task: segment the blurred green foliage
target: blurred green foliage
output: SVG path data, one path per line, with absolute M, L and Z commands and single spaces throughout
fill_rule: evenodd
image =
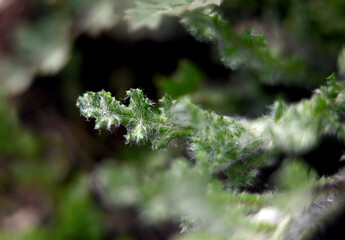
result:
M 0 236 L 3 239 L 37 240 L 50 238 L 51 239 L 90 239 L 94 240 L 101 239 L 104 234 L 103 224 L 100 212 L 96 209 L 92 200 L 87 177 L 81 176 L 69 185 L 67 189 L 65 189 L 62 195 L 57 199 L 59 204 L 56 210 L 54 221 L 50 224 L 37 229 L 33 229 L 23 235 L 17 234 L 6 233 Z
M 157 86 L 163 95 L 166 93 L 175 99 L 175 98 L 189 94 L 191 94 L 197 90 L 201 83 L 204 78 L 202 71 L 194 64 L 188 61 L 180 62 L 176 72 L 171 76 L 158 77 L 157 82 Z
M 15 108 L 6 104 L 6 100 L 2 98 L 0 101 L 0 116 L 1 114 L 0 123 L 0 150 L 2 154 L 13 155 L 28 157 L 33 157 L 37 155 L 40 150 L 40 143 L 38 139 L 31 133 L 21 126 L 17 118 Z

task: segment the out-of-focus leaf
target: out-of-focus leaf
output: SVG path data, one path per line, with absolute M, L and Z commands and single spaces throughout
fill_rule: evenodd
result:
M 57 208 L 53 218 L 51 224 L 47 225 L 38 226 L 24 233 L 9 232 L 9 231 L 0 232 L 1 239 L 18 240 L 41 240 L 50 239 L 55 240 L 68 239 L 97 240 L 104 239 L 103 233 L 104 227 L 101 216 L 101 214 L 95 206 L 91 195 L 87 177 L 85 175 L 81 175 L 63 190 L 62 194 L 59 196 Z
M 34 20 L 23 23 L 14 30 L 12 45 L 13 51 L 10 56 L 6 56 L 1 60 L 0 73 L 0 83 L 2 86 L 0 92 L 9 96 L 17 94 L 23 91 L 29 86 L 36 75 L 53 75 L 59 72 L 66 64 L 69 60 L 72 42 L 78 35 L 85 32 L 91 35 L 96 35 L 105 30 L 108 30 L 116 25 L 123 15 L 119 11 L 125 4 L 117 0 L 86 1 L 74 0 L 63 4 L 67 11 L 63 11 L 53 3 L 49 3 L 45 2 L 37 3 L 38 7 L 43 9 Z
M 188 231 L 192 232 L 196 231 L 205 235 L 214 236 L 225 236 L 231 233 L 236 235 L 240 226 L 246 221 L 245 213 L 251 209 L 261 208 L 271 197 L 264 195 L 237 194 L 230 192 L 224 192 L 220 183 L 213 181 L 208 183 L 202 173 L 195 169 L 191 168 L 184 159 L 176 159 L 168 170 L 156 171 L 153 175 L 152 171 L 144 172 L 140 169 L 135 170 L 132 165 L 116 165 L 109 162 L 98 169 L 95 174 L 95 180 L 100 188 L 104 199 L 118 206 L 134 206 L 139 209 L 141 218 L 147 224 L 155 224 L 168 220 L 181 221 L 181 231 L 188 235 Z M 247 230 L 253 234 L 250 224 Z M 126 197 L 131 196 L 129 201 L 123 201 Z M 177 235 L 176 238 L 183 237 L 183 235 Z M 265 233 L 257 232 L 258 236 Z M 129 171 L 132 178 L 128 178 Z M 257 203 L 252 205 L 253 201 Z
M 82 29 L 78 30 L 82 32 L 84 31 L 92 35 L 98 35 L 101 31 L 105 31 L 110 29 L 116 25 L 121 19 L 121 15 L 118 11 L 119 6 L 121 1 L 115 0 L 103 0 L 95 2 L 89 5 L 85 11 L 84 16 L 80 21 L 82 26 L 79 27 Z
M 32 82 L 32 78 L 34 74 L 34 70 L 28 66 L 19 63 L 12 59 L 0 59 L 0 82 L 1 86 L 0 90 L 0 94 L 10 96 L 22 92 L 28 88 Z
M 338 70 L 340 75 L 345 76 L 345 48 L 344 46 L 338 57 Z
M 309 169 L 307 165 L 301 161 L 288 159 L 282 169 L 277 173 L 276 177 L 276 181 L 280 189 L 286 191 L 304 191 L 309 188 L 310 188 L 316 184 L 317 174 L 313 170 Z
M 69 35 L 69 20 L 57 14 L 49 16 L 42 19 L 36 24 L 23 26 L 17 31 L 16 40 L 16 45 L 19 56 L 23 60 L 28 62 L 30 67 L 39 73 L 46 74 L 53 74 L 60 70 L 67 62 L 69 55 L 70 42 L 69 41 L 70 36 Z
M 181 23 L 184 24 L 187 30 L 198 39 L 212 41 L 216 43 L 220 57 L 225 66 L 235 70 L 242 67 L 248 70 L 253 70 L 258 73 L 260 81 L 273 84 L 285 79 L 287 84 L 302 84 L 299 80 L 304 79 L 304 71 L 301 67 L 303 65 L 300 59 L 294 58 L 284 58 L 273 54 L 271 50 L 266 44 L 266 40 L 263 35 L 255 34 L 249 29 L 240 34 L 235 32 L 231 25 L 222 17 L 220 13 L 211 9 L 198 9 L 190 13 L 186 14 L 181 17 Z
M 157 84 L 161 92 L 169 94 L 173 98 L 175 98 L 194 92 L 203 79 L 203 75 L 201 70 L 195 65 L 189 61 L 181 61 L 175 73 L 171 76 L 164 77 L 160 77 Z
M 102 239 L 102 232 L 103 226 L 100 213 L 94 205 L 91 195 L 87 176 L 82 176 L 74 182 L 69 187 L 60 199 L 61 204 L 59 206 L 53 239 L 72 239 L 95 240 Z
M 200 0 L 153 0 L 141 0 L 136 2 L 136 8 L 131 8 L 126 11 L 126 19 L 129 21 L 131 30 L 138 30 L 139 28 L 146 27 L 150 29 L 156 29 L 162 21 L 162 16 L 179 16 L 187 11 L 193 11 L 193 10 L 211 5 L 220 5 L 221 0 L 210 0 L 208 1 Z
M 32 157 L 36 155 L 40 147 L 38 141 L 33 134 L 21 127 L 15 115 L 16 114 L 15 110 L 7 105 L 4 99 L 0 97 L 0 148 L 1 154 L 6 154 L 16 156 L 21 156 Z

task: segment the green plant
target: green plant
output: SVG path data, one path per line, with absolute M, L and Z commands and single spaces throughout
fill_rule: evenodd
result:
M 305 165 L 298 157 L 316 147 L 323 136 L 333 136 L 341 142 L 345 142 L 345 127 L 343 123 L 343 117 L 345 110 L 345 83 L 337 79 L 333 73 L 322 86 L 314 91 L 312 97 L 293 104 L 287 104 L 280 100 L 273 104 L 268 114 L 253 120 L 244 118 L 219 115 L 210 110 L 204 110 L 193 103 L 187 95 L 173 100 L 168 94 L 159 100 L 158 106 L 145 96 L 141 89 L 132 89 L 127 91 L 128 105 L 123 104 L 105 91 L 86 93 L 78 99 L 77 105 L 84 117 L 95 120 L 95 128 L 113 130 L 122 124 L 127 130 L 125 137 L 127 143 L 136 145 L 149 143 L 154 150 L 165 150 L 182 141 L 189 158 L 177 157 L 171 162 L 171 156 L 160 157 L 161 164 L 153 164 L 152 155 L 142 158 L 143 163 L 132 162 L 118 166 L 112 163 L 107 163 L 97 171 L 96 178 L 105 189 L 102 194 L 110 197 L 110 204 L 138 207 L 145 222 L 153 224 L 165 220 L 180 220 L 182 234 L 175 236 L 180 239 L 300 239 L 310 236 L 320 223 L 326 222 L 341 203 L 344 192 L 342 187 L 333 187 L 330 191 L 316 190 L 343 180 L 342 173 L 331 178 L 317 180 L 316 174 Z M 155 28 L 159 23 L 162 15 L 178 16 L 185 27 L 197 38 L 217 42 L 219 54 L 225 65 L 234 69 L 242 67 L 258 72 L 260 80 L 272 82 L 283 79 L 287 83 L 294 83 L 298 79 L 306 77 L 305 73 L 294 60 L 281 58 L 272 54 L 265 44 L 264 38 L 247 31 L 240 35 L 235 33 L 215 9 L 208 6 L 220 3 L 215 1 L 152 1 L 137 1 L 137 7 L 126 12 L 128 18 L 131 22 L 132 31 L 144 26 Z M 248 193 L 239 190 L 252 184 L 261 167 L 271 164 L 274 158 L 283 152 L 288 155 L 275 177 L 277 190 L 259 194 Z M 322 207 L 322 211 L 315 211 L 317 202 L 324 203 L 328 195 L 334 197 L 334 203 L 330 206 Z M 344 67 L 342 54 L 339 58 L 339 67 L 341 75 Z
M 0 239 L 142 239 L 164 239 L 168 236 L 177 239 L 342 239 L 344 235 L 329 234 L 327 226 L 342 222 L 338 214 L 344 214 L 345 171 L 339 168 L 344 165 L 344 111 L 345 39 L 344 16 L 345 0 L 298 1 L 214 0 L 67 0 L 40 0 L 36 1 L 0 0 L 0 140 Z M 98 91 L 100 87 L 112 92 L 116 98 L 106 91 L 88 92 L 80 97 L 77 104 L 84 116 L 95 123 L 97 131 L 90 133 L 74 104 L 76 97 L 87 90 Z M 147 89 L 152 79 L 156 85 L 160 100 L 154 99 L 154 89 Z M 126 146 L 116 139 L 125 130 Z M 126 99 L 124 90 L 134 86 L 146 86 L 128 91 Z M 319 152 L 327 140 L 326 156 Z M 188 33 L 203 43 L 197 44 L 189 38 Z M 171 50 L 170 45 L 175 49 L 171 59 L 166 59 Z M 139 51 L 143 47 L 153 61 Z M 180 224 L 181 235 L 173 227 Z M 163 55 L 156 56 L 156 46 Z M 169 46 L 167 53 L 160 50 Z M 325 231 L 328 237 L 319 237 Z M 330 166 L 332 171 L 323 170 Z

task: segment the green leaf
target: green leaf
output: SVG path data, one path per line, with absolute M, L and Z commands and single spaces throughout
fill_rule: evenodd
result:
M 296 82 L 304 74 L 299 67 L 301 64 L 299 60 L 290 58 L 291 59 L 286 59 L 274 56 L 266 45 L 266 41 L 263 35 L 254 34 L 248 29 L 240 34 L 236 33 L 228 22 L 224 20 L 222 16 L 216 11 L 210 8 L 203 9 L 198 9 L 181 16 L 181 22 L 189 32 L 198 39 L 203 40 L 213 41 L 217 46 L 220 57 L 223 63 L 228 67 L 235 70 L 243 67 L 258 72 L 262 82 L 269 83 L 275 82 L 283 77 L 290 80 L 286 83 Z
M 88 183 L 88 178 L 84 175 L 82 175 L 68 186 L 68 187 L 60 199 L 63 204 L 60 204 L 57 212 L 55 230 L 53 235 L 53 239 L 74 239 L 97 240 L 102 239 L 103 232 L 103 228 L 101 214 L 94 204 Z
M 161 92 L 169 94 L 173 98 L 175 98 L 191 93 L 196 90 L 196 89 L 203 79 L 203 75 L 201 70 L 195 65 L 189 61 L 185 60 L 180 62 L 178 68 L 175 73 L 171 76 L 164 77 L 160 77 L 157 84 Z
M 129 22 L 131 31 L 138 30 L 139 28 L 146 27 L 150 29 L 157 29 L 162 20 L 162 16 L 179 16 L 187 11 L 192 11 L 196 9 L 205 7 L 209 5 L 220 5 L 221 0 L 211 0 L 207 1 L 201 0 L 141 0 L 136 2 L 136 8 L 128 9 L 125 17 Z
M 304 163 L 301 161 L 288 159 L 285 163 L 281 170 L 275 175 L 275 180 L 281 190 L 288 191 L 304 191 L 309 188 L 316 184 L 317 174 L 312 170 Z
M 127 95 L 130 99 L 129 105 L 125 106 L 116 100 L 108 93 L 104 91 L 97 93 L 88 92 L 78 99 L 77 104 L 82 114 L 87 118 L 92 118 L 96 120 L 95 129 L 104 128 L 110 130 L 122 123 L 127 129 L 127 134 L 125 137 L 129 143 L 133 142 L 138 144 L 149 141 L 154 149 L 159 149 L 167 147 L 168 143 L 175 138 L 182 137 L 186 140 L 187 145 L 193 155 L 198 156 L 204 155 L 207 157 L 199 160 L 197 164 L 209 174 L 231 166 L 235 161 L 241 161 L 241 165 L 245 160 L 245 157 L 255 152 L 259 144 L 252 134 L 244 129 L 241 123 L 231 118 L 218 115 L 213 112 L 203 110 L 191 103 L 190 99 L 184 98 L 177 100 L 173 100 L 167 95 L 160 100 L 161 107 L 158 109 L 153 109 L 153 104 L 149 99 L 145 98 L 142 91 L 138 89 L 127 90 Z M 230 177 L 230 180 L 238 179 L 232 184 L 235 186 L 246 181 L 247 174 L 242 172 L 240 178 L 237 173 Z
M 299 153 L 307 151 L 313 148 L 318 142 L 323 135 L 330 135 L 338 137 L 341 141 L 345 141 L 345 130 L 342 117 L 345 110 L 345 101 L 344 96 L 345 84 L 336 81 L 334 76 L 328 79 L 327 86 L 323 86 L 316 90 L 313 96 L 308 100 L 303 100 L 299 103 L 287 106 L 278 101 L 274 106 L 271 114 L 248 123 L 248 127 L 252 129 L 253 134 L 262 139 L 266 149 L 280 149 L 289 152 Z
M 36 136 L 32 133 L 26 129 L 21 126 L 17 118 L 15 109 L 7 103 L 5 99 L 0 96 L 0 116 L 1 114 L 0 123 L 0 148 L 1 154 L 6 154 L 10 156 L 31 157 L 36 157 L 40 150 L 40 143 Z
M 141 90 L 135 89 L 127 91 L 130 102 L 128 107 L 115 100 L 110 94 L 104 91 L 97 93 L 90 92 L 79 98 L 77 104 L 84 116 L 88 118 L 94 118 L 96 122 L 95 129 L 103 127 L 110 130 L 122 123 L 127 129 L 128 133 L 125 137 L 129 143 L 133 142 L 138 144 L 149 141 L 154 149 L 166 148 L 170 141 L 179 137 L 183 137 L 190 152 L 196 160 L 196 166 L 207 175 L 211 175 L 219 171 L 223 171 L 228 175 L 227 184 L 231 189 L 243 185 L 250 184 L 257 172 L 257 168 L 267 162 L 266 157 L 260 157 L 263 152 L 273 152 L 278 149 L 286 152 L 301 153 L 313 148 L 324 134 L 335 135 L 345 142 L 345 128 L 340 117 L 345 113 L 345 84 L 329 80 L 328 85 L 317 90 L 311 99 L 287 106 L 280 101 L 273 106 L 270 114 L 255 120 L 251 120 L 222 116 L 210 111 L 206 111 L 193 104 L 188 98 L 182 98 L 178 100 L 173 100 L 167 95 L 160 100 L 161 107 L 157 109 L 153 108 L 153 104 L 149 99 L 145 98 Z
M 338 57 L 338 70 L 340 75 L 345 76 L 345 48 L 344 46 L 340 53 Z
M 147 140 L 151 141 L 154 149 L 165 148 L 171 139 L 188 134 L 183 129 L 179 129 L 174 123 L 169 122 L 169 114 L 168 112 L 172 103 L 170 97 L 166 96 L 161 101 L 162 108 L 157 111 L 153 108 L 153 103 L 148 99 L 144 97 L 142 90 L 137 89 L 133 89 L 126 92 L 130 100 L 128 107 L 122 104 L 113 98 L 109 92 L 102 91 L 97 93 L 90 92 L 86 93 L 77 100 L 77 105 L 80 109 L 82 114 L 87 118 L 94 118 L 96 122 L 95 129 L 105 128 L 109 130 L 118 127 L 121 123 L 126 127 L 128 132 L 125 137 L 129 143 L 142 143 Z
M 211 234 L 214 236 L 225 236 L 239 227 L 247 220 L 246 212 L 251 210 L 260 209 L 270 200 L 270 196 L 264 194 L 260 195 L 241 193 L 228 192 L 224 191 L 222 185 L 216 181 L 209 181 L 196 169 L 189 166 L 185 159 L 175 159 L 171 164 L 169 168 L 163 171 L 145 172 L 141 169 L 136 169 L 131 165 L 126 164 L 121 166 L 116 165 L 110 162 L 102 165 L 95 173 L 95 180 L 103 197 L 110 205 L 114 204 L 118 206 L 136 206 L 140 212 L 140 216 L 146 224 L 160 223 L 167 220 L 181 221 L 181 228 L 182 232 L 205 231 L 204 234 Z M 248 231 L 252 231 L 249 227 Z
M 79 5 L 75 8 L 84 15 L 80 21 L 80 31 L 84 31 L 92 35 L 99 35 L 102 31 L 109 30 L 113 27 L 119 22 L 121 18 L 121 14 L 119 14 L 118 10 L 120 6 L 120 1 L 106 0 L 101 0 L 99 1 L 90 1 L 87 7 L 81 8 L 80 5 L 88 1 L 84 1 L 78 4 Z M 80 9 L 85 10 L 81 12 Z
M 67 62 L 69 58 L 70 44 L 68 28 L 69 24 L 67 19 L 61 14 L 54 12 L 51 16 L 46 16 L 36 23 L 31 25 L 26 25 L 16 30 L 16 45 L 19 57 L 28 61 L 30 67 L 37 68 L 37 72 L 44 74 L 54 74 L 61 70 L 62 68 Z

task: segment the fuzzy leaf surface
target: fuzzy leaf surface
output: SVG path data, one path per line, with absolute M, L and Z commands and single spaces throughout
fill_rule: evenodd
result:
M 255 120 L 251 120 L 221 116 L 211 111 L 203 110 L 194 104 L 187 98 L 173 100 L 167 95 L 160 100 L 160 108 L 154 108 L 152 102 L 144 96 L 142 90 L 133 89 L 126 92 L 131 101 L 128 106 L 123 105 L 104 90 L 98 93 L 88 92 L 78 99 L 77 105 L 86 118 L 94 118 L 96 122 L 95 129 L 104 128 L 109 130 L 122 124 L 127 128 L 126 142 L 139 144 L 149 141 L 154 149 L 166 148 L 171 140 L 181 137 L 186 141 L 187 148 L 196 160 L 196 166 L 208 176 L 219 171 L 224 171 L 228 177 L 227 181 L 230 188 L 250 184 L 257 172 L 257 168 L 263 165 L 266 157 L 260 158 L 261 152 L 271 152 L 277 150 L 283 150 L 287 152 L 302 153 L 314 147 L 323 135 L 336 135 L 340 140 L 345 141 L 345 128 L 343 122 L 345 110 L 345 84 L 337 81 L 333 75 L 328 80 L 328 85 L 316 90 L 312 98 L 289 106 L 280 101 L 273 106 L 270 114 Z
M 254 70 L 260 73 L 260 80 L 264 82 L 271 82 L 283 77 L 289 77 L 289 82 L 293 82 L 304 74 L 303 73 L 300 68 L 300 61 L 296 59 L 283 59 L 277 56 L 273 56 L 270 50 L 266 44 L 266 40 L 263 35 L 255 34 L 249 29 L 248 29 L 242 33 L 237 33 L 227 21 L 214 9 L 208 8 L 198 9 L 181 16 L 181 22 L 189 32 L 198 39 L 204 41 L 206 40 L 214 42 L 217 46 L 220 57 L 225 66 L 235 70 L 244 67 L 248 69 Z

